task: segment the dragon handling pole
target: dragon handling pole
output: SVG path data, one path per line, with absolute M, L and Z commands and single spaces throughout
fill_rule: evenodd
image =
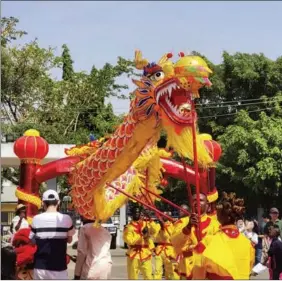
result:
M 163 213 L 153 206 L 150 205 L 129 194 L 121 189 L 118 188 L 114 186 L 109 183 L 107 183 L 107 187 L 108 186 L 114 189 L 123 194 L 132 200 L 136 201 L 141 204 L 162 216 L 166 218 L 172 222 L 174 222 L 174 219 L 171 217 Z
M 175 204 L 169 200 L 155 193 L 144 187 L 140 187 L 149 193 L 155 196 L 161 200 L 167 203 L 173 207 L 179 210 L 183 211 L 183 213 L 184 213 L 188 216 L 190 216 L 190 213 L 186 210 L 179 206 Z
M 188 194 L 189 204 L 192 211 L 193 214 L 195 212 L 192 198 L 191 186 L 190 186 L 187 173 L 186 163 L 184 158 L 182 156 L 182 161 L 184 169 L 186 184 L 186 186 Z M 195 178 L 197 178 L 196 172 L 195 174 Z
M 199 172 L 198 161 L 197 153 L 196 136 L 196 126 L 195 113 L 196 115 L 194 101 L 192 98 L 192 126 L 193 144 L 194 164 L 195 173 L 196 189 L 197 210 L 198 219 L 200 220 L 201 217 L 200 198 L 200 186 L 198 172 Z M 202 231 L 201 230 L 201 225 L 199 220 L 197 234 L 198 241 L 201 241 L 202 237 L 201 236 Z
M 153 206 L 154 206 L 153 200 L 152 199 L 149 193 L 148 196 L 148 197 L 143 193 L 141 188 L 143 187 L 140 187 L 140 189 L 141 193 L 148 203 L 149 204 Z M 146 170 L 146 176 L 145 180 L 146 190 L 148 187 L 148 167 Z M 155 214 L 159 220 L 163 223 L 164 222 L 161 216 L 157 213 L 155 213 Z

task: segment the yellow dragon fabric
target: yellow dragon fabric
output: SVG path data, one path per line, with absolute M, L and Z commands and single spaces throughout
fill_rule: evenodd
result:
M 193 145 L 192 128 L 196 123 L 197 117 L 193 108 L 193 99 L 199 97 L 198 91 L 201 87 L 212 85 L 208 78 L 211 72 L 204 60 L 196 56 L 186 56 L 182 53 L 175 63 L 171 60 L 172 54 L 166 54 L 156 63 L 149 63 L 142 55 L 140 51 L 135 52 L 135 64 L 137 69 L 143 70 L 143 74 L 140 80 L 132 80 L 138 86 L 134 93 L 134 98 L 130 104 L 130 110 L 124 121 L 111 136 L 96 146 L 80 151 L 84 156 L 81 161 L 74 167 L 70 174 L 69 181 L 72 187 L 71 194 L 74 205 L 79 214 L 87 218 L 105 221 L 129 199 L 125 196 L 107 184 L 109 183 L 115 187 L 133 195 L 140 196 L 140 186 L 145 186 L 145 176 L 147 172 L 149 178 L 147 188 L 159 194 L 156 186 L 160 183 L 161 169 L 160 157 L 170 157 L 169 153 L 164 150 L 158 150 L 157 145 L 161 130 L 166 130 L 168 146 L 173 148 L 179 155 L 193 160 Z M 201 138 L 197 138 L 198 164 L 204 168 L 212 164 L 212 160 Z M 65 152 L 69 155 L 80 154 L 79 149 L 77 151 L 71 150 Z

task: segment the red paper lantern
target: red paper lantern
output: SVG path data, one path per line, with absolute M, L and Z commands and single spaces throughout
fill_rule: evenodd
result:
M 219 160 L 222 153 L 222 151 L 221 147 L 219 143 L 213 140 L 205 140 L 204 143 L 206 147 L 209 152 L 210 155 L 214 162 L 217 162 Z
M 161 181 L 161 185 L 165 187 L 168 185 L 168 182 L 164 177 Z
M 31 162 L 38 162 L 43 159 L 47 155 L 49 150 L 49 146 L 46 140 L 40 136 L 39 132 L 36 130 L 30 129 L 25 132 L 23 136 L 16 140 L 14 144 L 14 152 L 22 161 Z

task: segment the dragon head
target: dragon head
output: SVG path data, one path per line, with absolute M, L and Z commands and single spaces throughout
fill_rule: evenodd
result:
M 135 93 L 136 97 L 134 106 L 134 110 L 138 116 L 139 120 L 152 114 L 155 114 L 157 118 L 166 119 L 178 126 L 183 127 L 191 124 L 192 120 L 192 99 L 199 97 L 198 91 L 201 87 L 212 85 L 208 78 L 211 71 L 203 59 L 197 56 L 184 55 L 181 51 L 179 61 L 174 63 L 169 59 L 173 57 L 171 53 L 166 54 L 160 59 L 158 63 L 150 63 L 145 59 L 143 59 L 140 51 L 136 51 L 135 56 L 135 64 L 137 69 L 143 69 L 143 75 L 140 81 L 132 80 L 138 87 Z
M 173 147 L 178 146 L 178 152 L 183 155 L 184 148 L 183 140 L 187 138 L 187 134 L 191 135 L 191 125 L 196 119 L 196 113 L 193 109 L 193 100 L 199 97 L 199 89 L 205 86 L 212 86 L 208 77 L 211 71 L 204 60 L 198 56 L 186 55 L 183 52 L 179 53 L 179 58 L 175 63 L 171 59 L 173 55 L 170 53 L 165 54 L 157 63 L 149 63 L 148 60 L 144 59 L 140 51 L 135 51 L 135 65 L 138 70 L 143 70 L 143 74 L 140 80 L 132 80 L 138 87 L 135 92 L 135 98 L 132 102 L 131 107 L 131 111 L 137 120 L 143 120 L 147 119 L 154 114 L 156 118 L 157 124 L 161 123 L 163 128 L 168 132 L 168 141 Z M 182 136 L 180 142 L 174 135 Z M 188 155 L 184 153 L 184 156 L 191 158 L 191 154 Z M 207 159 L 202 162 L 208 163 L 211 159 Z

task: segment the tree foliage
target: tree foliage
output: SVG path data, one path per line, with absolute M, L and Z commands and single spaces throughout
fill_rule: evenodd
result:
M 243 187 L 255 193 L 267 194 L 277 196 L 282 193 L 281 187 L 282 181 L 282 112 L 281 108 L 282 96 L 279 95 L 275 106 L 271 110 L 261 112 L 258 119 L 252 119 L 246 111 L 241 111 L 237 116 L 234 123 L 226 128 L 225 132 L 218 138 L 223 148 L 224 152 L 220 162 L 219 171 L 219 176 L 226 177 L 234 185 Z M 228 183 L 226 181 L 224 185 Z
M 63 44 L 62 49 L 63 49 L 62 56 L 62 61 L 63 65 L 62 68 L 63 70 L 62 79 L 66 81 L 69 80 L 71 80 L 74 73 L 73 64 L 74 61 L 72 59 L 70 53 L 70 51 L 66 44 Z
M 16 27 L 19 21 L 17 18 L 13 17 L 8 17 L 10 18 L 4 17 L 2 18 L 1 19 L 1 47 L 6 47 L 7 44 L 12 42 L 12 41 L 17 39 L 22 36 L 28 34 L 24 31 L 20 30 L 19 31 Z
M 116 82 L 117 78 L 123 75 L 133 75 L 133 66 L 132 62 L 119 57 L 116 65 L 106 64 L 100 69 L 93 66 L 91 72 L 74 72 L 73 63 L 68 47 L 63 45 L 62 56 L 55 56 L 53 48 L 42 48 L 36 39 L 22 46 L 15 46 L 10 44 L 12 40 L 16 40 L 27 32 L 16 30 L 18 20 L 14 18 L 4 18 L 1 25 L 5 26 L 5 40 L 1 40 L 2 48 L 1 56 L 2 62 L 1 80 L 2 100 L 1 108 L 2 126 L 2 134 L 13 134 L 15 138 L 20 137 L 29 128 L 37 129 L 44 138 L 50 143 L 82 144 L 89 141 L 89 134 L 93 133 L 98 137 L 111 133 L 120 121 L 119 117 L 114 114 L 112 105 L 106 103 L 106 98 L 113 96 L 124 99 L 123 91 L 127 89 L 128 85 L 121 85 Z M 54 79 L 51 74 L 55 68 L 62 70 L 63 80 Z M 5 169 L 2 173 L 12 180 L 11 170 Z M 66 185 L 66 180 L 59 180 Z
M 205 88 L 201 90 L 201 97 L 198 103 L 202 104 L 198 107 L 198 111 L 201 118 L 199 122 L 200 127 L 203 131 L 212 133 L 216 137 L 223 132 L 228 125 L 233 124 L 237 112 L 243 109 L 248 111 L 256 120 L 259 116 L 259 112 L 267 107 L 269 103 L 275 102 L 271 99 L 282 90 L 282 56 L 275 61 L 266 58 L 263 54 L 254 54 L 236 53 L 233 55 L 223 51 L 223 60 L 222 64 L 214 65 L 205 58 L 213 72 L 211 76 L 211 81 L 213 84 L 211 88 Z
M 249 204 L 254 204 L 254 208 L 260 205 L 267 207 L 282 199 L 282 191 L 281 187 L 282 181 L 281 172 L 282 150 L 282 138 L 281 124 L 282 120 L 281 109 L 282 101 L 281 97 L 282 89 L 282 56 L 273 61 L 267 58 L 262 54 L 251 54 L 237 53 L 233 55 L 223 52 L 223 64 L 211 68 L 216 71 L 211 78 L 213 85 L 210 89 L 203 89 L 200 103 L 206 104 L 199 109 L 201 131 L 211 133 L 215 139 L 219 141 L 223 149 L 223 154 L 218 165 L 217 174 L 217 185 L 220 190 L 226 190 L 235 191 L 246 198 Z
M 5 133 L 15 133 L 17 137 L 22 134 L 25 129 L 30 128 L 38 129 L 49 143 L 64 143 L 87 142 L 90 131 L 100 136 L 113 130 L 119 119 L 113 112 L 112 104 L 106 104 L 106 98 L 113 96 L 124 98 L 123 92 L 129 86 L 116 83 L 116 79 L 123 75 L 133 75 L 132 62 L 118 57 L 117 65 L 112 65 L 107 63 L 100 69 L 93 66 L 90 73 L 82 72 L 74 72 L 72 64 L 73 63 L 68 47 L 63 45 L 62 56 L 56 57 L 52 48 L 47 49 L 41 48 L 37 40 L 31 42 L 22 46 L 13 46 L 8 43 L 27 33 L 16 31 L 17 18 L 3 19 L 2 25 L 8 26 L 5 33 L 6 43 L 2 45 L 2 70 L 1 75 L 2 85 L 2 98 L 1 111 L 4 122 L 3 129 Z M 51 73 L 55 67 L 62 70 L 64 80 L 58 80 L 52 78 Z

